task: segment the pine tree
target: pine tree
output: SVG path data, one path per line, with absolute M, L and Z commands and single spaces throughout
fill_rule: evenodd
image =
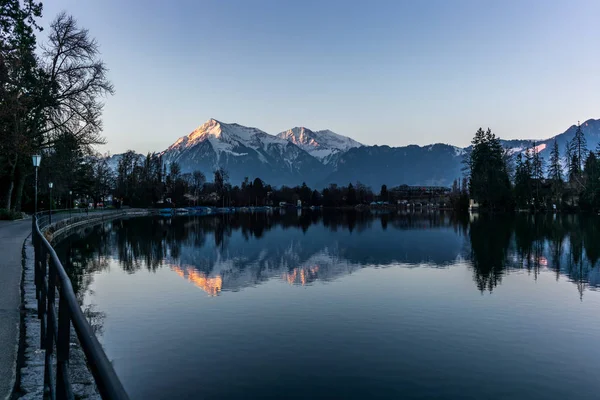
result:
M 569 181 L 574 183 L 578 183 L 578 178 L 580 174 L 580 163 L 577 154 L 573 154 L 571 157 L 571 161 L 569 167 Z
M 380 192 L 380 200 L 383 201 L 388 201 L 388 192 L 386 184 L 382 185 Z
M 555 139 L 554 141 L 550 156 L 550 164 L 548 168 L 548 179 L 558 182 L 562 182 L 562 168 L 560 164 L 560 155 L 558 143 Z
M 592 209 L 597 209 L 599 205 L 600 195 L 600 163 L 595 153 L 590 151 L 586 159 L 584 169 L 584 175 L 586 184 L 583 191 L 582 196 L 585 206 Z
M 530 206 L 531 194 L 531 177 L 527 159 L 524 163 L 522 154 L 519 153 L 516 158 L 515 177 L 515 184 L 514 188 L 515 194 L 515 199 L 519 208 L 527 208 Z
M 550 164 L 548 170 L 548 178 L 551 182 L 552 186 L 553 202 L 559 202 L 563 187 L 563 179 L 562 168 L 560 164 L 560 155 L 558 143 L 555 139 L 554 141 L 550 156 Z
M 354 186 L 350 183 L 348 186 L 346 200 L 347 204 L 352 206 L 356 204 L 357 200 L 356 191 L 354 188 Z
M 489 128 L 484 133 L 483 129 L 479 128 L 472 142 L 473 146 L 467 162 L 469 173 L 469 191 L 473 199 L 479 203 L 483 208 L 488 208 L 492 210 L 499 209 L 509 209 L 511 206 L 511 200 L 510 181 L 508 173 L 508 168 L 505 161 L 505 152 L 500 143 L 500 140 L 493 134 Z
M 572 141 L 571 142 L 571 147 L 572 151 L 577 157 L 579 162 L 578 164 L 578 170 L 580 173 L 583 169 L 583 161 L 586 155 L 587 151 L 587 144 L 585 136 L 582 131 L 580 123 L 578 121 L 578 126 Z
M 36 40 L 35 33 L 39 28 L 36 21 L 41 15 L 42 5 L 33 1 L 5 0 L 0 2 L 0 133 L 2 140 L 0 147 L 0 193 L 2 203 L 0 207 L 8 209 L 15 209 L 15 203 L 19 203 L 25 181 L 24 177 L 31 172 L 30 155 L 40 151 L 41 138 L 38 132 L 43 123 L 41 108 L 45 102 L 45 77 L 40 72 L 38 58 L 36 54 Z
M 458 194 L 459 192 L 459 185 L 458 180 L 455 179 L 453 182 L 451 193 L 454 194 Z
M 543 178 L 543 159 L 540 155 L 535 140 L 533 143 L 533 152 L 531 168 L 532 168 L 532 173 L 531 177 L 533 180 L 535 191 L 535 197 L 534 204 L 537 209 L 542 203 L 541 196 L 541 182 Z

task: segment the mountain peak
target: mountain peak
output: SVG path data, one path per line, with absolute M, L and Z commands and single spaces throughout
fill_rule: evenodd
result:
M 213 118 L 208 120 L 198 128 L 188 135 L 189 140 L 196 140 L 205 138 L 213 136 L 217 138 L 221 137 L 222 133 L 221 122 Z
M 363 146 L 361 144 L 352 139 L 335 133 L 329 130 L 313 131 L 305 127 L 295 127 L 277 135 L 279 138 L 284 139 L 296 145 L 326 164 L 330 162 L 333 156 L 340 154 L 352 148 Z
M 317 138 L 314 132 L 304 127 L 296 127 L 280 133 L 277 135 L 278 137 L 289 141 L 299 146 L 319 147 L 319 144 Z

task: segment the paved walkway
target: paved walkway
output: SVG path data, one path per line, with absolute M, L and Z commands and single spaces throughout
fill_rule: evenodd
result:
M 22 249 L 24 241 L 31 231 L 31 219 L 17 221 L 0 221 L 0 400 L 8 399 L 13 391 L 16 368 L 16 362 L 19 339 L 20 309 L 21 301 L 20 285 L 22 273 Z

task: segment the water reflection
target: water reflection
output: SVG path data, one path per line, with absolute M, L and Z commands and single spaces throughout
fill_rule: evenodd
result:
M 204 273 L 197 270 L 192 266 L 185 266 L 181 267 L 174 265 L 170 267 L 177 275 L 191 282 L 196 286 L 200 288 L 210 295 L 215 296 L 222 290 L 222 279 L 220 275 L 213 277 L 209 277 Z
M 300 213 L 249 214 L 169 218 L 149 217 L 114 221 L 81 231 L 58 246 L 60 257 L 69 261 L 69 272 L 75 289 L 80 296 L 89 286 L 94 273 L 109 267 L 108 259 L 117 260 L 120 268 L 131 274 L 143 268 L 152 271 L 162 267 L 167 268 L 212 296 L 216 296 L 223 291 L 234 291 L 275 278 L 284 280 L 292 285 L 308 285 L 317 280 L 328 281 L 367 266 L 383 267 L 393 265 L 447 268 L 457 263 L 467 263 L 471 268 L 475 285 L 481 292 L 492 291 L 502 283 L 503 277 L 515 270 L 528 272 L 536 280 L 541 271 L 554 271 L 557 280 L 562 276 L 574 283 L 582 296 L 587 288 L 596 288 L 600 283 L 600 274 L 597 265 L 600 254 L 600 236 L 597 216 L 554 215 L 536 216 L 475 216 L 459 218 L 451 214 L 437 213 L 412 214 L 351 212 L 304 212 Z

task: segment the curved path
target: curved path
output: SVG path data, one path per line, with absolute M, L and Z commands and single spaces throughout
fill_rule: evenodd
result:
M 0 221 L 0 400 L 9 398 L 13 392 L 19 337 L 21 296 L 20 285 L 22 274 L 22 252 L 24 240 L 31 232 L 31 219 L 16 221 Z

